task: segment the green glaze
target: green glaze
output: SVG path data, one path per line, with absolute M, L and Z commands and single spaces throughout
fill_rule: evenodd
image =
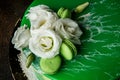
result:
M 52 9 L 57 12 L 57 11 L 60 7 L 64 7 L 72 10 L 74 8 L 80 4 L 81 4 L 88 1 L 90 4 L 84 11 L 84 12 L 79 15 L 87 14 L 90 17 L 84 19 L 87 21 L 81 21 L 84 25 L 85 26 L 81 27 L 83 31 L 83 34 L 81 38 L 81 46 L 79 47 L 80 46 L 77 47 L 78 51 L 78 55 L 73 60 L 69 61 L 64 61 L 59 72 L 53 75 L 44 75 L 53 80 L 115 80 L 119 75 L 120 77 L 120 19 L 120 0 L 35 0 L 28 8 L 25 13 L 26 14 L 28 13 L 28 9 L 33 6 L 35 6 L 39 4 L 45 4 L 49 6 Z M 30 26 L 29 22 L 30 21 L 25 18 L 25 16 L 24 14 L 21 25 L 28 24 L 26 25 Z M 36 65 L 40 63 L 38 63 L 33 64 Z M 39 68 L 37 68 L 38 70 L 36 71 L 39 71 Z

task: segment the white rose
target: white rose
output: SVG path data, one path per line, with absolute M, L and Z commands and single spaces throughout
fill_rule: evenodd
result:
M 79 39 L 82 34 L 82 31 L 80 29 L 78 24 L 74 21 L 70 19 L 66 18 L 64 19 L 60 19 L 56 21 L 53 25 L 54 29 L 62 38 L 66 38 L 71 40 L 72 42 L 76 44 L 80 44 L 80 39 Z
M 15 32 L 13 37 L 12 40 L 12 44 L 15 44 L 14 47 L 19 50 L 20 50 L 25 47 L 27 47 L 29 42 L 29 38 L 31 37 L 30 32 L 31 31 L 27 28 L 26 30 L 26 25 L 19 27 Z
M 57 55 L 58 53 L 59 55 L 59 51 L 61 44 L 62 40 L 61 39 L 58 35 L 56 35 L 54 31 L 50 30 L 40 30 L 40 31 L 30 38 L 29 44 L 29 48 L 33 53 L 39 57 L 46 58 L 51 58 Z
M 43 28 L 44 29 L 53 28 L 51 27 L 52 25 L 58 18 L 55 12 L 52 11 L 48 6 L 44 5 L 39 5 L 31 8 L 30 8 L 29 12 L 26 16 L 30 21 L 31 25 L 31 29 L 29 30 L 31 30 L 31 34 L 35 34 L 33 33 L 39 31 L 39 29 Z

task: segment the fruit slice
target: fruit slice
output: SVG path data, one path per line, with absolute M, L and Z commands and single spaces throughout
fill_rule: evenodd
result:
M 62 56 L 67 60 L 71 60 L 73 57 L 73 51 L 67 44 L 63 42 L 61 46 L 61 47 L 60 51 Z
M 52 58 L 48 58 L 44 59 L 42 58 L 40 61 L 40 66 L 43 71 L 47 74 L 53 74 L 59 70 L 57 69 L 59 69 L 61 64 L 61 60 L 60 56 L 56 55 L 58 56 L 56 56 Z
M 75 55 L 76 57 L 77 53 L 77 50 L 75 46 L 70 40 L 66 39 L 63 41 L 69 46 L 70 46 L 73 51 L 73 55 Z
M 33 61 L 34 61 L 35 57 L 36 56 L 32 53 L 28 55 L 26 63 L 26 67 L 29 68 Z

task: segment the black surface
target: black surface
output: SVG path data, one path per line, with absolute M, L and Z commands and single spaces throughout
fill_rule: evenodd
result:
M 31 0 L 0 0 L 0 80 L 13 80 L 12 75 L 10 68 L 9 55 L 9 49 L 11 49 L 10 46 L 10 40 L 12 36 L 12 34 L 14 30 L 16 21 L 24 14 L 24 12 L 28 6 L 33 1 Z M 16 74 L 17 77 L 18 75 L 18 78 L 21 76 Z M 13 54 L 16 52 L 14 51 L 11 53 Z

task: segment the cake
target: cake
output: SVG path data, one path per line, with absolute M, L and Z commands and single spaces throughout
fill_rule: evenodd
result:
M 116 2 L 108 0 L 100 0 L 102 1 L 96 0 L 97 1 L 91 0 L 89 7 L 87 7 L 83 13 L 79 14 L 80 15 L 79 19 L 84 19 L 77 22 L 83 25 L 79 25 L 81 29 L 80 30 L 76 29 L 81 33 L 78 33 L 80 38 L 79 40 L 70 39 L 72 40 L 70 42 L 75 43 L 71 45 L 78 44 L 72 47 L 74 54 L 75 52 L 75 46 L 77 49 L 77 55 L 71 58 L 71 56 L 69 57 L 64 56 L 65 59 L 63 59 L 62 60 L 58 62 L 62 65 L 58 67 L 57 72 L 53 73 L 54 74 L 49 74 L 48 70 L 44 69 L 41 70 L 40 65 L 40 56 L 44 58 L 47 58 L 45 57 L 47 56 L 37 54 L 36 49 L 35 51 L 37 44 L 34 48 L 31 46 L 26 48 L 20 49 L 21 53 L 18 55 L 19 57 L 20 64 L 24 72 L 28 78 L 28 80 L 116 80 L 120 75 L 120 67 L 119 69 L 120 63 L 120 53 L 119 55 L 120 49 L 119 50 L 120 44 L 120 33 L 119 35 L 120 25 L 119 20 L 118 20 L 120 17 L 118 16 L 120 12 L 119 11 L 120 7 L 119 2 L 120 1 Z M 25 38 L 26 42 L 22 47 L 17 44 L 20 48 L 25 46 L 28 44 L 30 35 L 29 31 L 30 25 L 31 27 L 30 19 L 34 20 L 35 16 L 36 15 L 32 14 L 32 18 L 28 15 L 30 12 L 30 8 L 41 5 L 45 5 L 49 6 L 52 10 L 57 11 L 60 7 L 64 7 L 70 9 L 70 10 L 74 9 L 77 5 L 81 4 L 86 1 L 79 0 L 75 0 L 73 4 L 73 0 L 64 0 L 60 1 L 52 0 L 51 1 L 45 0 L 35 0 L 28 8 L 25 13 L 23 17 L 21 25 L 23 27 L 19 29 L 21 29 L 22 33 L 24 33 L 22 37 Z M 26 62 L 31 51 L 35 53 L 32 57 L 34 60 L 31 65 L 27 64 L 29 68 L 26 67 Z M 34 43 L 37 37 L 36 32 L 38 31 L 33 31 L 38 27 L 33 27 L 32 31 L 31 29 L 31 34 L 36 36 L 30 41 Z M 54 49 L 58 47 L 61 43 L 61 39 L 58 37 L 55 44 L 57 44 L 54 48 Z M 38 32 L 39 34 L 44 33 L 45 35 L 54 34 L 50 32 L 52 31 L 48 31 L 48 34 L 45 33 L 47 33 L 46 31 L 42 31 L 40 30 L 41 33 Z M 57 50 L 56 54 L 52 54 L 48 56 L 47 57 L 48 58 L 58 55 Z M 51 21 L 56 21 L 56 18 L 52 18 Z M 44 8 L 48 10 L 47 6 Z M 28 34 L 25 37 L 24 34 Z M 66 43 L 68 42 L 69 44 L 69 41 L 65 41 Z M 28 45 L 34 45 L 32 43 Z M 79 16 L 76 13 L 77 17 Z M 43 28 L 43 30 L 45 29 L 47 28 Z M 19 43 L 20 45 L 23 43 Z M 56 32 L 59 32 L 59 28 L 58 31 Z M 53 15 L 56 16 L 56 14 Z M 45 21 L 41 22 L 44 23 L 44 22 Z M 31 23 L 34 24 L 34 23 L 35 22 Z M 26 31 L 23 30 L 26 29 Z M 51 39 L 52 38 L 48 39 L 51 40 Z M 64 43 L 63 46 L 65 46 Z M 69 4 L 67 3 L 70 2 Z M 25 28 L 28 27 L 27 29 Z M 40 42 L 43 43 L 45 42 Z

